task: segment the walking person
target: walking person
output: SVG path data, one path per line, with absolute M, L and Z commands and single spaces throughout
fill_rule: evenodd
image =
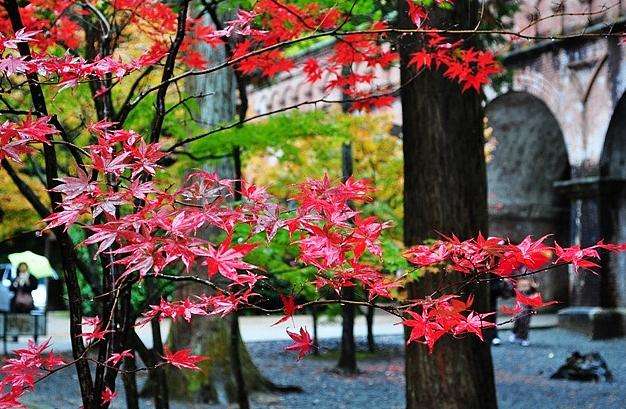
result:
M 527 305 L 522 305 L 522 311 L 517 314 L 514 323 L 513 331 L 508 340 L 512 343 L 518 343 L 524 347 L 528 347 L 530 344 L 528 340 L 530 328 L 531 319 L 534 312 L 533 308 Z M 518 279 L 516 290 L 526 296 L 534 296 L 537 292 L 537 286 L 533 280 L 526 278 Z
M 513 287 L 507 280 L 500 278 L 490 281 L 490 306 L 489 311 L 495 313 L 489 318 L 493 317 L 494 324 L 496 323 L 497 317 L 497 306 L 499 297 L 504 298 L 509 298 L 513 296 Z M 494 326 L 492 330 L 492 336 L 491 341 L 492 345 L 496 346 L 501 344 L 501 340 L 498 335 L 498 331 L 497 326 Z
M 11 312 L 23 313 L 27 313 L 34 309 L 34 301 L 32 293 L 38 286 L 38 280 L 30 273 L 28 265 L 22 262 L 17 266 L 17 274 L 11 284 L 10 289 L 14 294 L 14 295 L 11 301 Z

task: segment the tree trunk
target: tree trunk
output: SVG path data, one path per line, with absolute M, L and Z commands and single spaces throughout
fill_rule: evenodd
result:
M 317 306 L 313 305 L 311 309 L 312 318 L 313 322 L 313 355 L 319 355 L 319 350 L 318 327 L 318 310 Z
M 264 392 L 278 390 L 283 391 L 300 391 L 295 387 L 282 388 L 264 378 L 253 362 L 245 346 L 241 340 L 237 315 L 233 315 L 230 319 L 218 318 L 202 318 L 194 320 L 190 323 L 182 321 L 173 323 L 168 342 L 172 350 L 191 348 L 194 354 L 206 356 L 210 358 L 200 364 L 201 371 L 180 371 L 174 368 L 168 368 L 169 388 L 172 398 L 182 400 L 208 402 L 237 402 L 241 409 L 249 407 L 247 392 L 256 391 Z M 237 100 L 236 78 L 232 70 L 227 69 L 206 75 L 193 77 L 189 84 L 190 92 L 195 95 L 202 95 L 212 91 L 214 94 L 199 98 L 200 113 L 197 119 L 202 125 L 209 127 L 233 120 L 236 114 Z M 240 148 L 234 148 L 232 156 L 205 165 L 205 168 L 211 168 L 223 178 L 236 179 L 241 178 L 241 167 Z M 225 51 L 223 47 L 213 47 L 202 45 L 200 50 L 207 59 L 214 62 L 225 60 Z M 207 292 L 207 288 L 197 285 L 188 285 L 177 290 L 177 298 L 182 299 Z
M 353 304 L 341 304 L 342 328 L 342 335 L 341 340 L 339 362 L 338 360 L 337 368 L 347 373 L 354 373 L 358 372 L 356 357 L 356 345 L 354 337 L 355 308 Z M 342 298 L 348 300 L 354 299 L 354 287 L 347 287 L 342 290 Z
M 126 404 L 127 409 L 139 409 L 138 391 L 137 387 L 136 376 L 135 372 L 136 368 L 135 357 L 124 357 L 124 363 L 123 367 L 125 371 L 122 374 L 122 378 L 125 390 Z
M 163 341 L 162 339 L 160 322 L 158 318 L 153 318 L 150 323 L 153 345 L 151 351 L 153 364 L 149 366 L 155 367 L 150 372 L 152 389 L 151 391 L 154 399 L 156 409 L 169 409 L 169 385 L 168 378 L 165 367 L 157 365 L 164 353 Z M 157 292 L 157 287 L 153 278 L 146 278 L 146 284 L 150 298 Z
M 482 121 L 483 115 L 480 97 L 472 91 L 462 93 L 460 87 L 452 81 L 443 78 L 441 71 L 425 71 L 413 79 L 415 72 L 406 66 L 416 44 L 415 38 L 407 37 L 401 48 L 401 83 L 406 84 L 402 89 L 404 176 L 404 239 L 406 245 L 412 245 L 437 236 L 437 232 L 467 238 L 487 229 L 486 177 Z M 444 338 L 437 345 L 431 355 L 423 345 L 412 344 L 406 348 L 406 389 L 407 409 L 438 408 L 488 409 L 497 407 L 492 362 L 489 346 L 471 335 L 462 339 Z M 476 25 L 479 3 L 475 1 L 457 2 L 452 11 L 432 9 L 429 17 L 434 28 L 454 27 L 460 29 Z M 410 285 L 408 291 L 410 298 L 422 298 L 444 284 L 462 279 L 456 274 L 429 273 L 417 282 Z M 488 289 L 481 289 L 476 295 L 475 307 L 479 310 L 486 310 L 488 303 Z M 400 3 L 401 27 L 409 27 L 405 1 Z
M 192 348 L 193 353 L 210 357 L 199 364 L 201 371 L 181 371 L 174 368 L 168 368 L 168 378 L 171 397 L 180 400 L 204 402 L 219 402 L 223 403 L 240 401 L 239 392 L 236 380 L 237 370 L 233 370 L 231 338 L 231 319 L 217 318 L 201 318 L 188 323 L 184 321 L 178 321 L 173 325 L 168 343 L 172 346 L 172 350 L 183 348 Z M 254 364 L 244 344 L 237 335 L 238 341 L 238 349 L 241 365 L 241 371 L 247 391 L 270 391 L 270 384 L 261 374 Z M 196 291 L 188 291 L 189 295 L 199 293 Z
M 236 400 L 239 406 L 239 409 L 248 409 L 250 408 L 245 379 L 242 366 L 240 351 L 240 346 L 241 340 L 239 326 L 238 315 L 236 312 L 231 315 L 230 336 L 230 345 L 231 367 L 236 386 L 237 399 Z
M 374 338 L 373 329 L 375 308 L 371 306 L 368 306 L 366 312 L 367 334 L 367 338 L 368 352 L 372 353 L 376 352 L 376 346 Z
M 354 334 L 355 308 L 353 304 L 341 304 L 342 328 L 342 334 L 340 348 L 340 353 L 337 368 L 347 373 L 354 373 L 358 372 L 356 357 L 356 346 Z M 350 142 L 342 144 L 342 172 L 343 180 L 346 181 L 353 173 L 353 164 L 352 145 Z M 342 290 L 342 298 L 348 300 L 354 300 L 354 287 L 347 287 Z

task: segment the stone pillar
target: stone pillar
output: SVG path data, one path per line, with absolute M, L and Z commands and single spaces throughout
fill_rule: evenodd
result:
M 594 339 L 610 338 L 623 335 L 626 316 L 623 309 L 617 309 L 614 284 L 616 275 L 623 273 L 611 270 L 607 254 L 602 252 L 603 259 L 598 274 L 582 269 L 577 272 L 570 266 L 569 293 L 570 307 L 559 311 L 559 326 L 582 332 Z M 554 183 L 556 190 L 571 200 L 571 245 L 579 244 L 584 247 L 593 245 L 602 239 L 611 239 L 615 221 L 612 216 L 613 208 L 618 201 L 623 184 L 623 180 L 593 176 L 573 179 Z

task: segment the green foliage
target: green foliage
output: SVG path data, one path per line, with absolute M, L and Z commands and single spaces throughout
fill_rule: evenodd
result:
M 82 307 L 83 311 L 86 316 L 92 316 L 97 314 L 95 302 L 94 302 L 93 298 L 95 294 L 83 274 L 78 274 L 78 278 L 79 284 L 83 298 Z M 102 280 L 102 269 L 99 263 L 94 263 L 86 246 L 76 246 L 77 256 L 87 264 L 92 266 L 97 275 L 98 280 Z M 85 235 L 83 229 L 77 226 L 72 226 L 69 230 L 69 235 L 74 243 L 80 243 L 85 239 Z M 64 285 L 64 291 L 66 288 Z
M 350 138 L 349 127 L 351 119 L 322 111 L 303 112 L 295 110 L 288 113 L 273 116 L 262 122 L 248 123 L 241 127 L 236 127 L 224 130 L 197 141 L 190 146 L 190 152 L 196 156 L 209 155 L 222 155 L 229 154 L 237 145 L 249 151 L 261 150 L 269 147 L 280 147 L 288 151 L 291 142 L 295 139 L 312 136 L 324 136 L 342 139 Z

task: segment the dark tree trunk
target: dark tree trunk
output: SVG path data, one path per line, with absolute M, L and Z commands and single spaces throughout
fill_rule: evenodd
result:
M 407 63 L 418 42 L 407 36 L 401 49 L 401 83 L 406 84 L 401 91 L 403 119 L 404 182 L 404 239 L 406 245 L 412 245 L 436 236 L 438 232 L 457 235 L 463 239 L 487 230 L 487 206 L 483 130 L 483 112 L 479 95 L 471 91 L 463 93 L 458 85 L 442 76 L 441 72 L 427 70 L 413 79 L 415 72 L 407 67 Z M 492 362 L 489 345 L 481 342 L 475 337 L 468 336 L 462 339 L 447 337 L 439 342 L 431 355 L 423 345 L 413 344 L 406 349 L 406 396 L 408 409 L 427 408 L 439 408 L 488 409 L 497 407 Z M 475 1 L 457 2 L 453 11 L 431 10 L 430 19 L 434 27 L 474 28 L 479 3 Z M 431 293 L 443 284 L 461 279 L 457 274 L 427 274 L 407 289 L 411 298 L 420 298 Z M 481 289 L 476 295 L 475 307 L 479 310 L 487 310 L 488 292 Z M 409 27 L 405 2 L 400 2 L 401 26 Z
M 154 385 L 153 394 L 156 409 L 169 409 L 169 385 L 165 369 L 163 366 L 158 366 L 151 371 L 153 376 L 152 380 Z M 164 348 L 161 333 L 160 319 L 156 318 L 151 320 L 150 324 L 153 341 L 152 353 L 155 365 L 160 360 L 164 353 Z M 155 294 L 157 290 L 156 285 L 153 278 L 146 278 L 147 286 L 150 295 Z
M 230 345 L 231 367 L 237 390 L 237 401 L 240 409 L 249 409 L 250 405 L 243 370 L 240 351 L 241 336 L 238 317 L 238 313 L 234 312 L 231 317 L 230 336 Z M 235 179 L 235 190 L 234 197 L 235 201 L 242 201 L 241 191 L 242 187 L 242 172 L 241 149 L 239 146 L 233 147 L 233 163 Z M 241 116 L 241 120 L 245 119 L 245 112 Z
M 358 371 L 356 357 L 356 345 L 354 335 L 355 307 L 351 304 L 341 304 L 342 328 L 342 334 L 340 348 L 340 353 L 337 367 L 341 370 L 347 373 L 355 373 Z M 352 143 L 344 143 L 342 146 L 342 171 L 343 181 L 347 180 L 353 173 L 353 166 Z M 354 287 L 347 287 L 342 290 L 342 298 L 348 300 L 354 300 Z
M 353 304 L 344 304 L 341 306 L 342 326 L 342 334 L 339 360 L 337 366 L 339 369 L 347 373 L 354 373 L 358 372 L 356 358 L 356 346 L 354 336 L 354 331 L 355 309 Z M 342 299 L 351 300 L 354 298 L 354 287 L 347 287 L 342 290 Z
M 240 353 L 240 346 L 241 340 L 239 327 L 238 314 L 234 312 L 231 317 L 230 338 L 231 369 L 232 371 L 236 386 L 236 393 L 237 395 L 236 400 L 239 406 L 239 409 L 248 409 L 250 407 L 242 365 Z
M 75 365 L 84 408 L 91 409 L 99 406 L 95 399 L 93 380 L 91 374 L 88 362 L 85 358 L 85 347 L 80 335 L 82 328 L 82 299 L 76 271 L 76 257 L 73 243 L 68 233 L 57 227 L 53 231 L 58 240 L 62 261 L 63 275 L 66 285 L 70 314 L 70 331 L 73 357 L 76 361 Z M 58 184 L 58 168 L 56 152 L 53 144 L 43 144 L 46 179 L 46 188 L 51 189 Z M 47 115 L 47 109 L 45 97 L 41 86 L 39 82 L 37 73 L 31 73 L 26 75 L 35 114 L 40 115 Z M 3 4 L 14 32 L 24 28 L 17 0 L 7 0 Z M 49 190 L 48 192 L 53 211 L 58 211 L 62 200 L 60 193 Z M 28 43 L 22 41 L 16 45 L 20 54 L 24 59 L 31 59 L 31 53 Z M 63 134 L 63 129 L 59 124 L 58 129 Z
M 137 387 L 136 376 L 135 372 L 136 368 L 135 357 L 124 357 L 124 368 L 125 372 L 122 373 L 122 378 L 125 390 L 126 404 L 127 409 L 139 409 L 138 391 Z
M 319 355 L 319 349 L 318 328 L 318 311 L 317 306 L 313 305 L 311 309 L 312 318 L 313 322 L 313 355 Z
M 367 338 L 368 352 L 372 353 L 376 352 L 376 346 L 374 338 L 373 330 L 374 318 L 375 308 L 371 306 L 368 306 L 366 312 L 367 334 Z

